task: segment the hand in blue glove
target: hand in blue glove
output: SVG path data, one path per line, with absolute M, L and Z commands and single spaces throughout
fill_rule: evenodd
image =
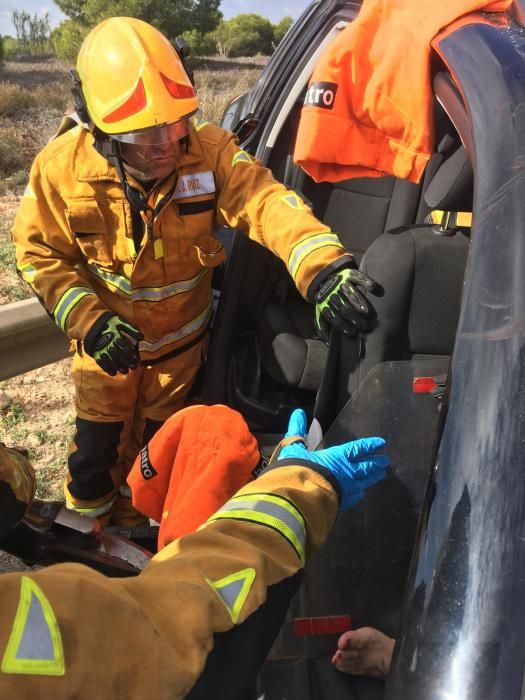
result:
M 297 441 L 282 447 L 276 460 L 293 459 L 308 460 L 324 467 L 335 479 L 339 485 L 341 491 L 339 511 L 344 512 L 357 504 L 363 497 L 366 489 L 382 480 L 386 473 L 386 468 L 390 463 L 389 457 L 383 454 L 375 454 L 378 450 L 383 449 L 386 443 L 384 439 L 376 437 L 364 438 L 321 450 L 313 451 L 308 451 L 304 443 L 307 432 L 307 421 L 305 412 L 301 409 L 295 409 L 291 415 L 289 422 L 286 438 L 297 436 Z

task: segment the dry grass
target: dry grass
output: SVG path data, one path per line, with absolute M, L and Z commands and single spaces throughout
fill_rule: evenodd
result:
M 43 85 L 30 90 L 20 85 L 6 82 L 0 82 L 0 116 L 15 118 L 23 111 L 33 108 L 42 111 L 42 106 L 46 109 L 64 111 L 69 99 L 67 87 L 63 82 L 57 81 L 48 85 Z
M 55 132 L 69 100 L 69 84 L 64 64 L 53 59 L 39 63 L 6 62 L 0 69 L 0 305 L 31 296 L 28 287 L 18 279 L 14 267 L 14 252 L 10 238 L 10 230 L 20 195 L 25 185 L 32 160 Z M 74 428 L 73 391 L 69 376 L 71 360 L 64 361 L 0 383 L 0 441 L 27 446 L 36 469 L 41 497 L 61 498 L 61 483 L 65 470 L 69 444 Z M 194 60 L 196 83 L 204 115 L 210 121 L 218 123 L 227 104 L 235 97 L 250 88 L 267 59 L 239 59 L 228 61 L 212 58 Z
M 31 291 L 27 284 L 22 281 L 16 273 L 14 248 L 12 244 L 10 230 L 14 219 L 14 215 L 18 201 L 17 197 L 11 195 L 0 199 L 0 304 L 5 304 L 31 297 Z
M 245 60 L 234 60 L 228 61 L 211 58 L 200 59 L 194 73 L 197 90 L 205 118 L 214 123 L 219 124 L 226 105 L 234 98 L 250 89 L 254 83 L 266 61 L 267 57 Z
M 61 119 L 71 101 L 65 64 L 54 59 L 34 63 L 20 62 L 7 62 L 0 66 L 0 178 L 0 196 L 9 193 L 19 193 L 25 184 L 30 166 L 35 156 L 56 131 Z
M 64 476 L 69 444 L 73 435 L 74 425 L 73 388 L 69 377 L 71 364 L 71 360 L 67 359 L 62 361 L 0 383 L 0 398 L 8 396 L 10 401 L 0 412 L 0 440 L 7 444 L 23 446 L 28 449 L 30 458 L 36 469 L 38 487 L 37 495 L 42 498 L 62 499 L 62 481 Z

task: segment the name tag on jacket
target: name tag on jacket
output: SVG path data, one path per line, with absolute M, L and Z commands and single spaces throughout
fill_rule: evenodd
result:
M 179 177 L 174 196 L 175 199 L 207 194 L 215 193 L 216 189 L 214 175 L 212 171 L 203 171 L 205 172 L 187 174 Z

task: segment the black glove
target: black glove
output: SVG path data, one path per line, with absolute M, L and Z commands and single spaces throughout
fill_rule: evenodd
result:
M 143 334 L 135 327 L 116 315 L 109 315 L 97 321 L 84 340 L 85 351 L 94 358 L 99 366 L 110 376 L 114 376 L 119 372 L 126 375 L 129 370 L 137 367 L 139 363 L 138 342 L 144 338 Z
M 353 337 L 359 332 L 368 332 L 371 328 L 371 321 L 376 318 L 375 310 L 358 288 L 373 292 L 376 288 L 376 283 L 361 271 L 348 267 L 339 270 L 328 277 L 319 288 L 315 296 L 315 322 L 318 331 L 323 339 L 328 340 L 330 325 L 347 335 Z

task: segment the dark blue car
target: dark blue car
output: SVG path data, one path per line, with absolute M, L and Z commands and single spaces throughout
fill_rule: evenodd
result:
M 311 563 L 260 679 L 259 697 L 268 700 L 329 700 L 341 698 L 416 700 L 517 700 L 522 697 L 525 641 L 525 2 L 517 0 L 507 15 L 472 16 L 472 21 L 433 43 L 432 78 L 435 101 L 436 149 L 419 186 L 391 177 L 317 184 L 293 163 L 294 139 L 309 77 L 324 46 L 356 16 L 360 3 L 340 0 L 320 0 L 311 4 L 286 36 L 252 90 L 228 105 L 222 125 L 237 132 L 244 148 L 264 161 L 278 179 L 299 192 L 322 220 L 333 228 L 384 292 L 372 299 L 378 314 L 378 324 L 368 336 L 353 340 L 334 336 L 328 347 L 314 334 L 313 309 L 298 296 L 283 265 L 261 247 L 242 236 L 235 236 L 220 285 L 221 294 L 204 387 L 206 401 L 227 403 L 243 413 L 268 453 L 283 431 L 291 409 L 299 404 L 317 418 L 327 445 L 353 437 L 380 434 L 387 438 L 393 465 L 387 479 L 368 493 L 363 503 L 340 518 L 326 546 Z M 329 618 L 351 614 L 353 626 L 372 625 L 397 638 L 393 666 L 386 683 L 343 676 L 330 665 L 337 634 L 297 635 L 297 618 Z

